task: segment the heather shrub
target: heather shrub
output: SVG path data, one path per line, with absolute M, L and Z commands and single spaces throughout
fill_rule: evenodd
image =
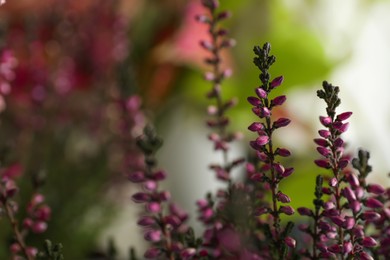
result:
M 294 151 L 280 145 L 276 137 L 290 127 L 292 110 L 287 115 L 280 112 L 288 98 L 283 92 L 284 75 L 273 75 L 273 68 L 279 65 L 269 42 L 253 47 L 253 62 L 258 71 L 258 82 L 251 95 L 244 100 L 226 95 L 225 86 L 233 71 L 224 64 L 224 51 L 234 47 L 236 42 L 224 27 L 224 21 L 230 18 L 231 13 L 220 9 L 218 0 L 201 0 L 203 11 L 195 15 L 194 20 L 206 26 L 206 33 L 199 43 L 203 50 L 202 65 L 205 69 L 203 79 L 210 87 L 204 98 L 208 101 L 205 124 L 209 132 L 207 137 L 212 145 L 214 153 L 220 154 L 221 161 L 209 163 L 209 169 L 223 186 L 194 201 L 199 211 L 197 216 L 190 216 L 161 183 L 171 176 L 160 166 L 157 155 L 164 142 L 148 119 L 140 95 L 127 95 L 114 86 L 107 92 L 101 89 L 104 99 L 89 100 L 99 112 L 99 105 L 105 105 L 110 112 L 104 117 L 92 109 L 71 106 L 57 111 L 57 116 L 45 118 L 41 113 L 50 111 L 55 107 L 51 101 L 83 96 L 78 91 L 67 93 L 66 87 L 87 87 L 86 81 L 78 81 L 71 68 L 57 66 L 58 73 L 71 73 L 75 78 L 73 84 L 64 86 L 61 82 L 50 82 L 51 78 L 39 74 L 49 68 L 37 67 L 24 78 L 31 89 L 39 88 L 30 81 L 39 80 L 47 89 L 37 89 L 27 102 L 29 108 L 9 105 L 11 116 L 21 110 L 31 113 L 29 118 L 13 116 L 3 119 L 9 127 L 7 136 L 17 131 L 19 125 L 36 128 L 35 146 L 48 135 L 53 135 L 46 156 L 29 151 L 39 164 L 27 164 L 20 158 L 7 158 L 9 152 L 4 151 L 0 172 L 0 220 L 9 234 L 4 244 L 12 259 L 74 259 L 81 256 L 90 259 L 119 259 L 114 241 L 110 241 L 107 250 L 84 250 L 94 246 L 92 241 L 87 241 L 82 253 L 65 254 L 66 247 L 73 248 L 78 236 L 95 236 L 97 232 L 71 233 L 67 239 L 55 237 L 63 229 L 85 229 L 90 224 L 72 216 L 65 203 L 75 204 L 76 210 L 84 211 L 94 198 L 105 200 L 104 196 L 91 197 L 91 189 L 93 194 L 104 193 L 104 183 L 111 182 L 116 188 L 126 179 L 139 189 L 132 194 L 130 203 L 141 210 L 137 223 L 147 245 L 147 251 L 141 252 L 129 244 L 129 259 L 367 259 L 387 259 L 389 245 L 388 231 L 390 215 L 389 204 L 390 190 L 377 183 L 369 183 L 367 178 L 372 170 L 369 152 L 361 149 L 354 153 L 348 150 L 344 137 L 348 132 L 350 111 L 340 111 L 341 100 L 339 94 L 343 89 L 324 80 L 317 93 L 318 102 L 325 102 L 326 109 L 319 117 L 321 128 L 313 141 L 318 157 L 304 162 L 317 165 L 316 178 L 311 187 L 298 187 L 305 196 L 312 196 L 312 205 L 295 207 L 290 204 L 295 199 L 285 191 L 285 184 L 301 174 L 293 166 Z M 50 151 L 66 156 L 66 146 L 56 143 L 67 140 L 56 136 L 57 131 L 47 131 L 60 125 L 63 135 L 72 135 L 72 125 L 77 114 L 82 112 L 88 114 L 87 118 L 96 119 L 84 123 L 78 132 L 99 139 L 98 146 L 77 154 L 84 157 L 81 164 L 74 158 L 66 158 L 76 165 L 66 164 L 58 174 L 67 179 L 66 171 L 82 168 L 82 181 L 100 179 L 86 186 L 86 192 L 63 186 L 63 181 L 45 175 L 37 169 L 50 169 L 49 165 L 63 162 L 60 157 L 57 161 Z M 4 99 L 4 110 L 12 98 L 26 98 L 23 91 L 9 99 L 6 98 L 22 71 L 12 51 L 4 48 L 0 58 L 0 97 Z M 114 71 L 117 52 L 114 56 L 90 61 L 91 70 L 96 72 L 87 82 L 111 84 L 110 78 L 100 74 L 107 66 Z M 246 114 L 251 114 L 252 122 L 236 133 L 231 126 L 236 118 L 230 114 L 240 100 L 246 103 Z M 232 144 L 243 139 L 244 134 L 251 139 L 247 143 L 248 153 L 236 158 L 231 156 Z M 114 14 L 93 5 L 94 10 L 101 12 L 108 27 L 115 25 L 123 29 Z M 74 223 L 59 222 L 49 233 L 51 222 L 62 214 L 70 214 L 64 219 Z M 189 218 L 196 218 L 204 228 L 200 233 L 189 225 Z M 57 58 L 64 63 L 70 55 L 77 60 L 77 51 Z M 121 178 L 105 176 L 106 171 L 121 172 Z M 63 190 L 69 190 L 64 196 L 70 196 L 70 200 L 61 200 Z M 240 172 L 239 179 L 232 176 L 234 169 Z M 88 227 L 92 229 L 103 222 L 99 220 Z M 40 243 L 28 238 L 35 234 Z

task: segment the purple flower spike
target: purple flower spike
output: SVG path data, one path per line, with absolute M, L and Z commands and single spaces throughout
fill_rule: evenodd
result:
M 284 77 L 282 76 L 278 76 L 280 77 L 276 77 L 275 80 L 274 78 L 270 84 L 270 88 L 272 89 L 277 87 L 281 85 L 284 79 Z

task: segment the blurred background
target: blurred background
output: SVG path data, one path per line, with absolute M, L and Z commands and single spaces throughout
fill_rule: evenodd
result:
M 211 86 L 203 80 L 202 72 L 208 69 L 202 62 L 205 55 L 197 42 L 207 36 L 207 28 L 195 22 L 194 15 L 204 13 L 199 0 L 41 0 L 9 0 L 0 9 L 0 45 L 2 52 L 11 51 L 17 60 L 9 91 L 0 95 L 0 147 L 2 163 L 16 167 L 21 173 L 21 209 L 26 203 L 32 190 L 41 189 L 52 209 L 52 218 L 46 233 L 28 236 L 28 244 L 40 246 L 43 239 L 49 238 L 64 245 L 66 259 L 92 259 L 99 254 L 104 255 L 113 239 L 123 258 L 131 246 L 143 247 L 141 229 L 134 223 L 141 209 L 128 198 L 138 189 L 125 181 L 126 173 L 143 165 L 133 141 L 147 121 L 153 122 L 165 143 L 158 155 L 161 167 L 167 170 L 170 178 L 166 183 L 176 201 L 192 214 L 191 224 L 196 221 L 195 201 L 220 186 L 207 166 L 222 159 L 206 138 L 208 131 L 204 123 L 208 101 L 204 96 Z M 254 118 L 246 101 L 258 84 L 258 72 L 253 64 L 253 46 L 270 42 L 277 61 L 271 71 L 273 76 L 283 75 L 285 80 L 278 93 L 286 93 L 288 97 L 284 113 L 293 120 L 291 126 L 279 131 L 276 137 L 281 145 L 292 150 L 293 156 L 284 164 L 295 167 L 295 174 L 282 189 L 293 198 L 292 206 L 310 206 L 312 191 L 300 187 L 313 187 L 315 176 L 322 172 L 311 163 L 316 157 L 312 140 L 319 130 L 318 116 L 325 113 L 325 107 L 315 95 L 324 79 L 341 87 L 342 105 L 339 112 L 354 111 L 347 137 L 351 154 L 360 146 L 371 151 L 375 180 L 388 184 L 387 173 L 390 168 L 389 151 L 390 107 L 388 87 L 390 83 L 390 21 L 388 17 L 390 2 L 385 0 L 261 0 L 230 1 L 221 0 L 221 9 L 229 9 L 234 16 L 224 23 L 238 43 L 236 47 L 224 54 L 225 65 L 233 69 L 233 75 L 223 86 L 223 98 L 237 97 L 240 104 L 230 112 L 233 130 L 241 131 L 246 137 L 234 146 L 233 154 L 248 155 L 247 141 L 254 137 L 245 130 Z M 0 223 L 0 259 L 6 259 L 12 232 L 4 219 Z M 198 234 L 202 228 L 195 224 Z

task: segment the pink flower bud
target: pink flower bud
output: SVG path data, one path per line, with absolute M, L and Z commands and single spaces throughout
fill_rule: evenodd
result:
M 131 182 L 136 183 L 143 182 L 145 179 L 144 173 L 141 171 L 135 171 L 137 172 L 133 172 L 129 174 L 128 173 L 128 178 Z
M 137 203 L 143 203 L 149 201 L 150 201 L 151 197 L 150 194 L 149 194 L 142 192 L 137 192 L 139 193 L 135 193 L 132 197 L 133 201 Z
M 322 168 L 329 169 L 331 168 L 330 163 L 326 160 L 318 159 L 320 160 L 316 160 L 314 161 L 316 165 Z
M 171 197 L 171 195 L 169 191 L 163 191 L 159 193 L 159 199 L 162 201 L 168 201 Z
M 153 242 L 157 242 L 161 240 L 162 234 L 160 230 L 148 230 L 144 235 L 145 240 Z
M 338 164 L 339 169 L 343 169 L 348 166 L 349 162 L 349 160 L 347 159 L 341 159 Z
M 161 205 L 157 202 L 151 202 L 146 205 L 146 210 L 151 213 L 159 213 L 161 210 Z
M 289 236 L 288 236 L 286 237 L 285 237 L 284 241 L 288 247 L 293 248 L 297 247 L 296 246 L 296 240 Z
M 348 119 L 352 114 L 352 112 L 346 112 L 339 114 L 336 118 L 336 120 L 343 121 Z
M 320 121 L 322 125 L 327 126 L 332 123 L 332 119 L 329 117 L 320 116 Z
M 362 219 L 368 221 L 375 221 L 380 219 L 381 217 L 382 216 L 378 213 L 374 211 L 367 211 L 365 212 L 361 215 L 361 217 Z
M 34 213 L 34 216 L 38 219 L 42 221 L 48 221 L 50 219 L 51 215 L 51 208 L 49 206 L 45 205 L 38 207 Z
M 285 95 L 281 95 L 283 96 L 279 96 L 275 97 L 272 101 L 271 99 L 271 106 L 278 106 L 283 104 L 286 100 L 287 99 Z
M 343 227 L 347 230 L 349 230 L 353 228 L 355 224 L 355 219 L 352 217 L 346 217 L 344 223 Z
M 280 118 L 276 120 L 273 124 L 273 128 L 278 129 L 276 128 L 284 127 L 290 124 L 291 120 L 286 118 Z
M 148 191 L 155 191 L 157 188 L 158 187 L 157 182 L 149 180 L 150 181 L 146 181 L 143 186 L 144 186 L 144 188 Z
M 20 247 L 19 243 L 12 243 L 10 247 L 10 251 L 14 254 L 16 254 L 20 252 L 21 250 L 21 245 Z
M 142 216 L 138 221 L 137 223 L 138 225 L 146 227 L 146 226 L 150 226 L 156 224 L 156 220 L 153 217 L 149 216 Z
M 285 194 L 279 191 L 276 195 L 277 200 L 283 203 L 290 203 L 291 201 L 291 199 Z
M 320 146 L 318 148 L 317 146 L 317 151 L 323 156 L 327 158 L 331 155 L 331 151 L 328 149 L 324 147 Z
M 265 136 L 259 136 L 256 140 L 257 145 L 262 146 L 268 143 L 269 141 L 269 137 L 264 135 Z
M 353 248 L 353 246 L 351 242 L 349 241 L 345 241 L 343 244 L 343 252 L 347 254 L 351 252 Z
M 31 229 L 33 232 L 38 234 L 41 233 L 45 232 L 47 229 L 47 223 L 42 221 L 38 221 L 34 223 L 33 224 L 31 228 Z
M 156 172 L 152 175 L 152 179 L 156 181 L 161 181 L 165 179 L 167 174 L 166 173 L 166 172 L 161 170 Z
M 319 130 L 318 132 L 320 136 L 326 139 L 327 138 L 331 135 L 330 131 L 326 130 Z
M 373 193 L 377 195 L 383 194 L 385 192 L 385 188 L 379 184 L 369 184 L 367 187 L 367 191 L 371 193 Z
M 337 187 L 335 186 L 339 183 L 338 182 L 337 178 L 334 177 L 330 179 L 329 182 L 329 186 L 332 187 Z
M 364 237 L 361 244 L 365 247 L 373 247 L 377 246 L 378 243 L 377 242 L 374 238 L 370 237 Z
M 268 208 L 265 207 L 261 208 L 257 208 L 254 213 L 255 216 L 259 216 L 267 213 L 271 210 Z
M 358 179 L 356 175 L 352 173 L 348 175 L 348 179 L 347 177 L 349 184 L 350 182 L 351 187 L 355 189 L 356 187 L 360 186 L 360 184 Z
M 283 157 L 287 157 L 291 155 L 291 153 L 288 149 L 282 148 L 277 148 L 277 151 L 276 149 L 275 154 L 277 154 Z
M 322 147 L 328 147 L 329 145 L 328 141 L 324 139 L 320 138 L 316 138 L 315 140 L 314 138 L 314 142 L 318 145 Z
M 361 251 L 359 254 L 359 259 L 362 260 L 374 260 L 374 258 L 366 252 L 365 251 Z
M 334 216 L 330 217 L 331 221 L 335 224 L 340 227 L 343 227 L 344 223 L 344 219 L 342 217 L 338 216 Z
M 183 250 L 180 253 L 181 259 L 185 259 L 184 260 L 188 259 L 192 259 L 192 258 L 196 253 L 196 249 L 194 248 L 187 248 Z
M 291 206 L 280 206 L 279 210 L 280 212 L 285 214 L 288 215 L 293 215 L 295 211 L 294 210 Z
M 255 122 L 253 123 L 247 128 L 251 131 L 255 132 L 263 130 L 264 128 L 263 124 L 259 122 Z
M 365 202 L 365 206 L 369 207 L 370 208 L 383 208 L 383 203 L 376 199 L 371 197 L 372 198 L 368 198 Z
M 281 164 L 277 163 L 276 162 L 273 166 L 277 173 L 282 174 L 283 174 L 284 170 L 285 170 L 284 168 Z
M 263 88 L 259 87 L 260 88 L 256 88 L 255 91 L 258 97 L 262 99 L 268 98 L 267 97 L 267 93 Z
M 280 77 L 276 77 L 275 80 L 274 78 L 270 84 L 270 88 L 272 89 L 277 87 L 281 85 L 284 79 L 283 76 L 278 76 Z
M 361 206 L 362 206 L 360 202 L 360 201 L 355 200 L 355 201 L 350 202 L 349 205 L 349 206 L 351 209 L 355 214 L 359 212 L 361 210 Z
M 283 177 L 287 177 L 291 175 L 294 171 L 294 168 L 290 167 L 292 168 L 285 168 L 285 171 L 280 175 Z
M 343 246 L 339 245 L 340 244 L 337 244 L 333 245 L 329 247 L 328 248 L 329 251 L 333 253 L 338 254 L 342 252 L 343 250 Z
M 38 249 L 34 247 L 27 247 L 26 250 L 27 255 L 33 257 L 35 257 L 38 253 Z
M 339 148 L 343 146 L 344 142 L 341 138 L 337 138 L 334 142 L 334 146 L 337 148 Z
M 255 97 L 251 96 L 247 98 L 247 101 L 252 105 L 257 107 L 258 106 L 262 104 L 262 102 L 260 101 L 261 100 Z
M 347 200 L 351 203 L 351 202 L 356 200 L 356 196 L 354 192 L 353 192 L 351 188 L 347 187 L 345 187 L 342 191 L 342 193 Z
M 262 107 L 260 110 L 260 112 L 259 116 L 262 118 L 269 117 L 271 114 L 270 110 L 266 107 Z

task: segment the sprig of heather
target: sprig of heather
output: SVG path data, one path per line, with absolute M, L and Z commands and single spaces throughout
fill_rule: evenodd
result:
M 14 165 L 1 169 L 0 190 L 0 214 L 2 211 L 10 223 L 13 231 L 14 241 L 10 246 L 10 250 L 13 257 L 22 256 L 29 260 L 35 259 L 38 253 L 38 249 L 26 244 L 25 239 L 29 232 L 38 233 L 44 233 L 47 228 L 47 223 L 51 216 L 51 209 L 45 202 L 44 196 L 40 193 L 36 192 L 32 195 L 29 203 L 28 203 L 26 208 L 27 216 L 20 225 L 16 215 L 19 210 L 19 207 L 15 197 L 19 190 L 17 185 L 15 179 L 19 174 L 20 168 Z
M 345 145 L 341 135 L 348 129 L 349 123 L 344 121 L 351 117 L 352 112 L 345 112 L 336 116 L 336 108 L 340 105 L 341 101 L 338 96 L 339 92 L 339 87 L 330 84 L 324 80 L 322 90 L 317 90 L 317 96 L 325 101 L 327 106 L 326 108 L 327 116 L 320 116 L 320 122 L 326 128 L 319 130 L 320 137 L 313 140 L 318 145 L 317 150 L 324 158 L 315 160 L 315 164 L 320 167 L 331 170 L 332 175 L 329 181 L 329 187 L 326 191 L 326 194 L 331 195 L 331 200 L 328 204 L 324 205 L 324 211 L 321 215 L 326 215 L 331 221 L 332 226 L 325 222 L 320 222 L 324 224 L 320 228 L 329 238 L 331 233 L 334 240 L 336 240 L 334 244 L 328 243 L 324 248 L 321 256 L 325 256 L 337 254 L 343 259 L 350 246 L 346 246 L 345 229 L 344 224 L 348 220 L 353 221 L 350 216 L 347 217 L 343 211 L 342 198 L 343 197 L 341 184 L 346 175 L 346 169 L 350 160 L 349 155 L 344 154 Z M 335 225 L 337 230 L 337 235 L 335 231 Z
M 376 245 L 374 238 L 366 235 L 367 224 L 379 217 L 372 209 L 380 206 L 375 199 L 367 195 L 371 191 L 365 180 L 370 169 L 361 150 L 359 154 L 359 159 L 353 159 L 354 167 L 360 171 L 359 177 L 348 167 L 350 163 L 350 156 L 344 153 L 345 145 L 341 136 L 348 128 L 348 122 L 344 122 L 352 115 L 352 112 L 346 112 L 336 115 L 336 109 L 341 102 L 338 96 L 339 88 L 323 81 L 323 89 L 316 92 L 318 97 L 325 100 L 327 116 L 320 116 L 320 122 L 325 128 L 318 131 L 321 138 L 317 138 L 313 141 L 318 145 L 317 151 L 324 157 L 315 161 L 316 166 L 331 170 L 332 176 L 328 178 L 328 187 L 322 187 L 322 176 L 317 177 L 314 203 L 315 211 L 304 207 L 297 209 L 300 214 L 313 218 L 313 228 L 301 227 L 303 231 L 311 236 L 313 245 L 312 252 L 303 249 L 303 254 L 313 259 L 326 258 L 349 259 L 372 259 L 367 249 Z M 322 197 L 323 193 L 329 196 L 325 202 Z M 359 170 L 357 165 L 365 168 Z
M 294 214 L 294 210 L 291 206 L 287 205 L 291 201 L 290 197 L 283 193 L 279 188 L 280 182 L 293 173 L 293 168 L 285 168 L 279 160 L 279 157 L 288 157 L 291 153 L 287 148 L 275 147 L 272 138 L 275 130 L 287 126 L 291 121 L 287 118 L 280 118 L 273 120 L 272 115 L 272 111 L 275 107 L 283 104 L 287 100 L 285 95 L 270 98 L 270 92 L 282 84 L 283 76 L 277 77 L 271 80 L 269 69 L 276 59 L 274 55 L 270 55 L 271 47 L 269 43 L 265 43 L 262 48 L 257 45 L 254 49 L 255 56 L 254 61 L 255 65 L 259 68 L 261 85 L 255 89 L 256 96 L 252 96 L 248 98 L 248 102 L 253 106 L 252 110 L 259 120 L 251 124 L 248 128 L 251 131 L 257 133 L 258 137 L 254 140 L 250 142 L 250 146 L 256 151 L 258 162 L 258 169 L 249 177 L 253 180 L 266 184 L 271 192 L 271 205 L 267 206 L 263 206 L 257 209 L 257 215 L 268 214 L 272 217 L 272 227 L 265 227 L 270 231 L 266 233 L 271 241 L 270 247 L 273 257 L 284 258 L 287 252 L 288 247 L 295 247 L 295 240 L 289 236 L 292 226 L 290 221 L 284 229 L 281 225 L 281 214 L 291 215 Z
M 146 241 L 150 242 L 152 246 L 145 252 L 144 257 L 154 259 L 161 257 L 168 259 L 189 259 L 197 254 L 197 248 L 201 242 L 196 239 L 192 230 L 185 223 L 188 218 L 188 214 L 171 200 L 170 192 L 159 189 L 159 182 L 163 181 L 166 177 L 166 173 L 158 169 L 155 154 L 162 145 L 162 139 L 158 137 L 152 127 L 146 126 L 143 134 L 137 140 L 137 145 L 144 155 L 145 169 L 133 172 L 128 175 L 128 180 L 142 185 L 143 190 L 134 194 L 132 198 L 134 202 L 145 204 L 145 211 L 138 221 L 138 225 L 142 226 L 145 230 L 144 237 Z
M 235 45 L 235 41 L 228 37 L 228 31 L 220 26 L 220 23 L 231 16 L 230 11 L 218 11 L 219 3 L 217 0 L 202 0 L 201 2 L 207 11 L 207 14 L 197 15 L 196 20 L 209 26 L 209 39 L 200 40 L 200 44 L 202 48 L 209 52 L 209 57 L 205 58 L 205 63 L 211 67 L 211 70 L 205 73 L 205 79 L 211 83 L 212 87 L 207 96 L 210 100 L 214 100 L 214 104 L 208 107 L 208 113 L 212 118 L 207 121 L 207 125 L 214 131 L 209 134 L 209 138 L 214 144 L 214 149 L 218 151 L 222 151 L 223 157 L 223 164 L 216 164 L 211 166 L 219 180 L 229 182 L 231 179 L 230 173 L 233 168 L 243 162 L 241 158 L 230 162 L 228 156 L 229 144 L 233 141 L 239 139 L 241 135 L 237 133 L 232 133 L 227 130 L 229 123 L 229 119 L 226 115 L 226 111 L 235 106 L 237 102 L 235 98 L 225 101 L 222 96 L 222 90 L 221 86 L 225 78 L 231 76 L 231 69 L 222 70 L 222 51 L 227 48 L 231 48 Z

